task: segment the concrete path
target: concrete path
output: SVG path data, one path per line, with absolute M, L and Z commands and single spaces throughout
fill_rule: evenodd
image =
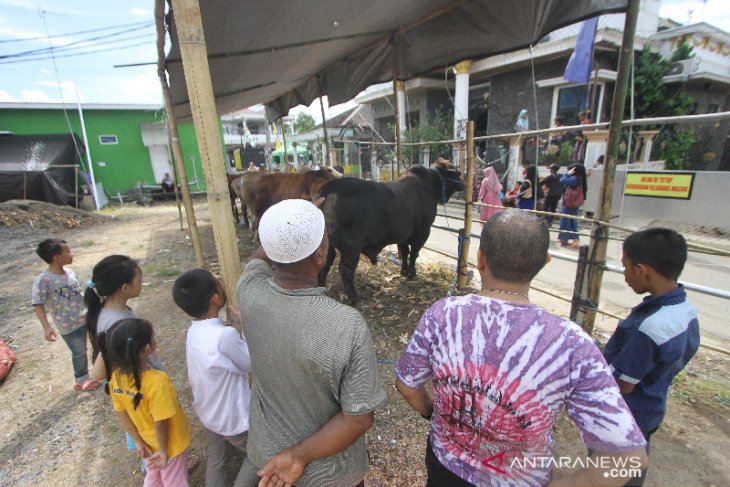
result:
M 689 290 L 687 295 L 698 310 L 703 343 L 730 350 L 730 327 L 728 323 L 727 314 L 730 309 L 730 301 Z M 719 289 L 730 290 L 730 257 L 726 257 L 690 252 L 681 280 Z M 626 285 L 622 274 L 605 271 L 599 307 L 620 316 L 626 316 L 632 307 L 641 302 L 642 296 L 637 295 Z M 572 296 L 576 268 L 575 263 L 555 258 L 538 274 L 533 285 L 568 299 Z M 730 250 L 730 238 L 711 232 L 709 236 L 687 226 L 682 229 L 668 223 L 687 238 L 697 243 Z M 457 251 L 457 235 L 434 227 L 426 247 L 455 256 Z M 560 315 L 569 316 L 570 303 L 533 290 L 530 297 L 534 302 Z M 455 229 L 462 227 L 464 222 L 453 217 L 463 217 L 463 211 L 457 205 L 449 205 L 446 211 L 450 218 L 443 218 L 444 210 L 441 206 L 435 224 Z M 440 263 L 444 265 L 455 266 L 455 260 L 435 252 L 424 249 L 419 260 L 423 263 Z M 607 263 L 621 266 L 621 241 L 609 241 Z M 557 231 L 551 231 L 550 251 L 556 254 L 577 257 L 577 251 L 561 247 L 557 244 Z M 600 316 L 596 323 L 596 329 L 603 333 L 611 333 L 616 327 L 616 318 Z M 645 228 L 651 223 L 625 219 L 620 225 L 636 228 Z M 473 238 L 470 246 L 469 263 L 476 263 L 476 254 L 479 239 Z M 481 224 L 475 221 L 471 233 L 480 234 Z M 480 287 L 478 272 L 474 269 L 474 287 Z M 582 242 L 587 245 L 589 238 L 583 237 Z M 397 248 L 392 246 L 388 249 L 397 253 Z M 553 228 L 557 229 L 557 221 Z

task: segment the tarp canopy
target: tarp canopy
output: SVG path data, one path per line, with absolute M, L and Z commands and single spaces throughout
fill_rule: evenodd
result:
M 330 105 L 348 101 L 370 85 L 392 80 L 394 59 L 399 79 L 407 79 L 469 59 L 477 59 L 526 47 L 533 44 L 553 30 L 603 13 L 625 11 L 629 0 L 375 0 L 259 1 L 204 0 L 200 5 L 217 111 L 223 114 L 260 103 L 266 103 L 271 119 L 287 114 L 289 109 L 300 104 L 308 105 L 320 95 L 328 95 Z M 166 61 L 174 113 L 182 121 L 191 119 L 191 112 L 173 15 L 169 18 L 172 47 Z
M 73 167 L 79 163 L 79 153 L 83 153 L 84 147 L 78 137 L 68 134 L 49 135 L 0 135 L 0 202 L 15 199 L 28 199 L 48 202 L 61 205 L 72 204 L 75 200 L 76 174 Z

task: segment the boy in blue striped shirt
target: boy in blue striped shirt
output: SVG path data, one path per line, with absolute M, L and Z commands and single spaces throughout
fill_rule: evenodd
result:
M 684 238 L 674 230 L 663 228 L 652 228 L 631 234 L 624 242 L 622 262 L 624 266 L 625 282 L 638 294 L 649 293 L 640 304 L 634 307 L 628 317 L 621 321 L 605 347 L 604 354 L 621 392 L 647 442 L 647 453 L 651 435 L 658 429 L 664 419 L 668 389 L 673 379 L 687 364 L 699 347 L 699 324 L 695 307 L 687 300 L 685 288 L 677 281 L 687 259 L 687 246 Z M 645 470 L 641 475 L 625 485 L 644 485 Z

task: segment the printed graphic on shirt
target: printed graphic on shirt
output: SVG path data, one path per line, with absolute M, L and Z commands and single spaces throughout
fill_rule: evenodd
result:
M 82 289 L 74 273 L 69 269 L 65 269 L 65 274 L 59 275 L 48 272 L 44 272 L 37 277 L 32 288 L 32 304 L 42 304 L 47 314 L 62 334 L 67 334 L 83 326 L 85 321 L 85 309 L 83 300 Z
M 435 434 L 444 440 L 441 445 L 447 453 L 478 469 L 489 470 L 493 473 L 506 474 L 502 466 L 506 461 L 506 457 L 509 452 L 509 458 L 523 458 L 522 453 L 531 449 L 536 444 L 545 443 L 546 433 L 552 426 L 552 414 L 536 398 L 536 393 L 521 388 L 519 377 L 508 383 L 506 376 L 490 365 L 476 369 L 472 362 L 466 362 L 464 369 L 465 375 L 450 371 L 448 366 L 442 366 L 433 380 L 434 404 L 433 426 Z
M 550 478 L 550 467 L 530 460 L 553 455 L 552 425 L 564 404 L 587 447 L 597 451 L 611 453 L 641 448 L 645 443 L 624 402 L 600 352 L 590 339 L 577 325 L 557 317 L 533 305 L 520 305 L 473 295 L 440 300 L 425 312 L 396 368 L 398 378 L 408 387 L 419 387 L 430 380 L 433 390 L 434 412 L 432 417 L 430 439 L 433 451 L 440 462 L 455 474 L 476 485 L 544 485 Z

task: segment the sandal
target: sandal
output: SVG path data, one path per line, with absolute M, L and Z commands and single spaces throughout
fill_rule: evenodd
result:
M 189 454 L 187 463 L 186 467 L 188 472 L 192 472 L 198 465 L 199 464 L 199 460 L 198 456 L 193 454 Z
M 94 381 L 90 379 L 87 379 L 82 382 L 74 384 L 74 390 L 81 392 L 88 392 L 93 391 L 97 389 L 101 386 L 101 382 L 97 381 Z
M 580 248 L 580 244 L 578 241 L 574 241 L 568 245 L 569 248 L 574 249 L 578 249 Z

